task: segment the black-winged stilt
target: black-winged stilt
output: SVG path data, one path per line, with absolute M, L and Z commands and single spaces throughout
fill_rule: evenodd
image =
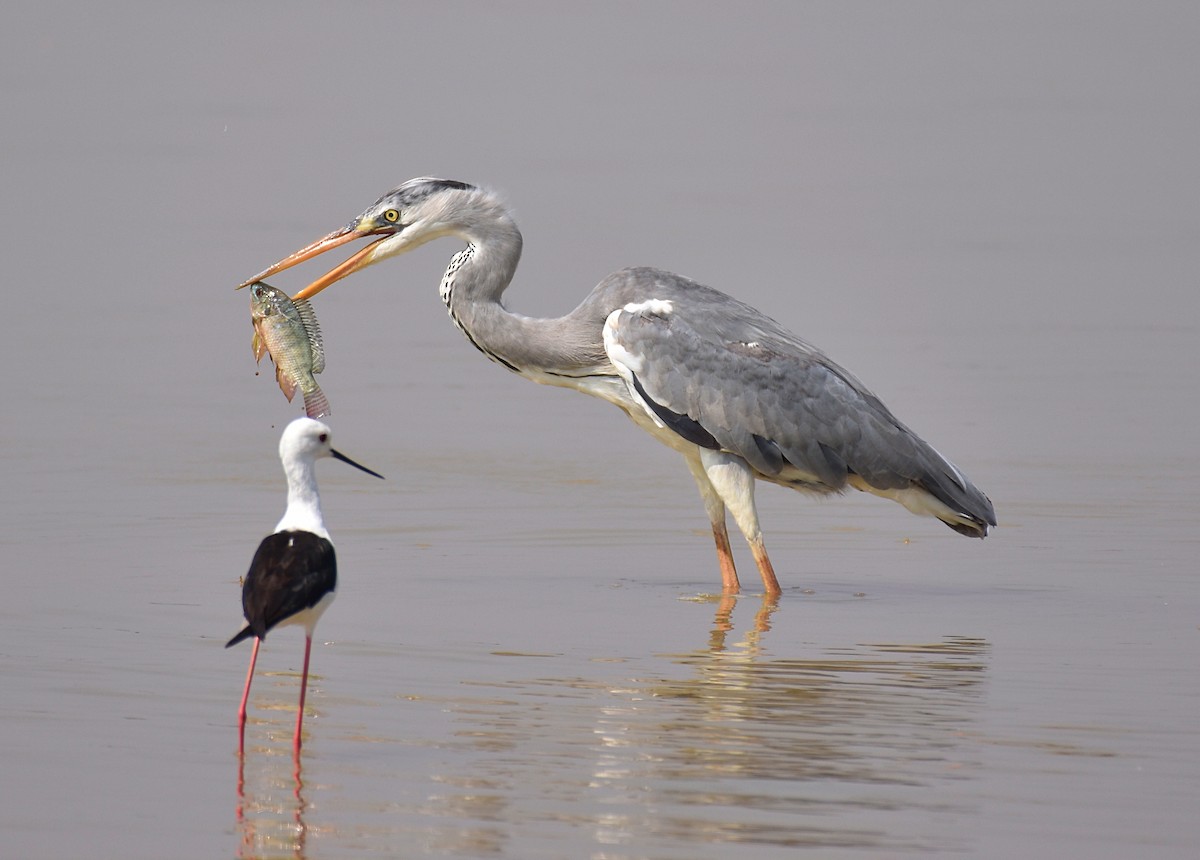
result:
M 278 450 L 288 482 L 288 506 L 274 533 L 263 539 L 253 559 L 243 585 L 243 606 L 247 626 L 228 641 L 227 648 L 251 636 L 255 638 L 239 712 L 239 753 L 243 753 L 248 698 L 260 644 L 267 632 L 277 626 L 300 625 L 305 629 L 305 648 L 299 704 L 293 750 L 299 754 L 312 638 L 317 620 L 334 599 L 336 586 L 336 554 L 323 521 L 315 472 L 315 460 L 330 456 L 376 477 L 384 477 L 332 449 L 330 427 L 310 418 L 297 418 L 284 429 Z

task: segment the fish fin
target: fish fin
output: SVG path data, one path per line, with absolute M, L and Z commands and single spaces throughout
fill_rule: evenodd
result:
M 252 340 L 252 348 L 256 363 L 260 363 L 263 356 L 267 351 L 265 341 L 261 336 L 256 327 Z
M 332 414 L 328 401 L 321 388 L 314 380 L 311 387 L 305 387 L 303 392 L 306 415 L 311 418 L 318 419 Z
M 325 367 L 325 358 L 322 335 L 315 311 L 307 300 L 301 299 L 293 303 L 299 315 L 302 324 L 307 335 L 312 359 L 312 370 L 314 374 L 322 372 Z
M 295 380 L 278 366 L 276 368 L 276 376 L 278 384 L 288 401 L 291 402 L 295 394 L 296 386 Z

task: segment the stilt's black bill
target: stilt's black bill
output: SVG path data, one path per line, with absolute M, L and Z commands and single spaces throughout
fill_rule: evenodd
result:
M 358 469 L 377 478 L 384 479 L 383 476 L 364 466 L 356 462 L 335 450 L 331 450 L 332 457 Z

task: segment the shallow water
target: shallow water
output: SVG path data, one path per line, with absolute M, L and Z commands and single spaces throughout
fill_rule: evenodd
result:
M 1200 793 L 1200 598 L 1197 593 L 1197 233 L 1196 13 L 1188 4 L 1127 7 L 1085 3 L 970 10 L 954 5 L 762 7 L 761 15 L 693 4 L 611 9 L 257 5 L 252 8 L 22 6 L 0 36 L 8 179 L 0 213 L 8 279 L 3 474 L 0 743 L 4 856 L 672 858 L 922 856 L 1187 857 L 1200 835 L 1194 812 Z M 393 183 L 425 173 L 495 184 L 513 201 L 528 244 L 509 305 L 525 313 L 562 313 L 607 271 L 632 263 L 666 266 L 737 294 L 830 351 L 992 496 L 1002 525 L 982 544 L 863 495 L 819 502 L 765 486 L 758 501 L 784 595 L 766 602 L 740 545 L 745 595 L 722 601 L 704 513 L 682 463 L 601 402 L 528 384 L 483 361 L 449 324 L 434 291 L 453 244 L 438 243 L 337 285 L 318 299 L 337 447 L 388 477 L 383 483 L 331 463 L 319 468 L 326 515 L 338 547 L 342 589 L 318 631 L 300 767 L 290 754 L 303 641 L 295 628 L 271 634 L 258 663 L 244 763 L 236 757 L 236 706 L 250 648 L 222 648 L 239 624 L 239 576 L 284 505 L 277 432 L 296 413 L 250 354 L 247 300 L 232 284 L 347 220 Z M 290 288 L 325 270 L 315 264 L 279 281 Z

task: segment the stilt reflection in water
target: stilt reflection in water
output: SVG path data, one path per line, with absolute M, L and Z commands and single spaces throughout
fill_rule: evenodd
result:
M 241 860 L 264 860 L 268 858 L 289 857 L 302 860 L 306 857 L 308 829 L 304 819 L 307 803 L 304 796 L 300 751 L 293 749 L 290 779 L 284 776 L 284 770 L 271 767 L 259 767 L 254 772 L 254 781 L 248 790 L 245 778 L 245 755 L 239 755 L 236 790 L 237 799 L 235 815 L 238 838 L 238 848 L 235 856 Z M 281 757 L 273 754 L 267 760 L 274 763 Z

